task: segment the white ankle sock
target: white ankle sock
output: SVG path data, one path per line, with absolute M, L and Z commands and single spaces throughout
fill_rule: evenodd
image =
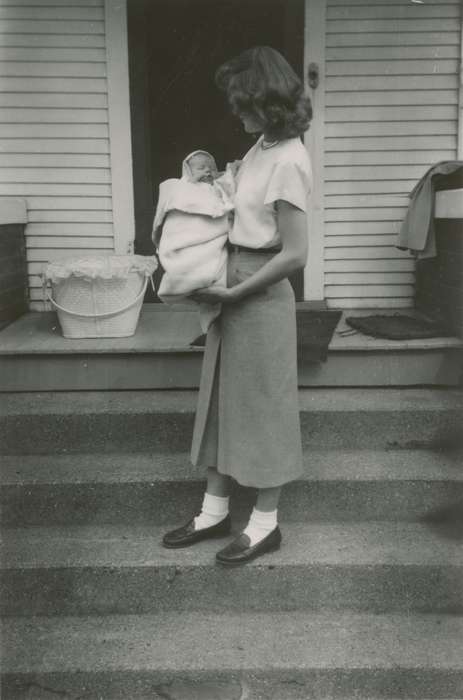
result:
M 201 513 L 194 518 L 194 522 L 195 530 L 198 530 L 213 526 L 223 520 L 227 515 L 229 511 L 229 497 L 218 497 L 205 492 Z
M 253 510 L 248 524 L 244 531 L 244 534 L 248 535 L 250 539 L 250 546 L 253 546 L 263 539 L 273 530 L 277 527 L 277 510 L 266 512 L 260 511 L 255 508 Z

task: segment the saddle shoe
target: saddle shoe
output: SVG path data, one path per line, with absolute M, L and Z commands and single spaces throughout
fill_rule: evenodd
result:
M 248 535 L 242 533 L 232 542 L 216 554 L 216 562 L 224 566 L 235 566 L 244 564 L 262 555 L 279 549 L 281 544 L 282 538 L 281 532 L 278 526 L 273 530 L 263 539 L 253 546 L 250 546 L 250 539 Z
M 186 525 L 166 533 L 163 538 L 162 545 L 167 548 L 179 548 L 191 546 L 201 541 L 208 539 L 223 537 L 227 536 L 231 530 L 231 519 L 229 514 L 222 520 L 216 524 L 207 528 L 195 530 L 194 523 L 194 518 L 189 521 Z

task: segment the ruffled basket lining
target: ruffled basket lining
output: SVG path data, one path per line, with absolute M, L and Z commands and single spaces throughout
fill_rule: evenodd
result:
M 99 256 L 71 258 L 49 263 L 44 272 L 44 279 L 56 283 L 72 276 L 80 277 L 88 280 L 101 279 L 126 279 L 130 273 L 137 272 L 145 276 L 151 276 L 158 267 L 156 256 L 126 255 L 113 255 L 111 256 Z

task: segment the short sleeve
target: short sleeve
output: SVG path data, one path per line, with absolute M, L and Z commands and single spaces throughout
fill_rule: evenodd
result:
M 311 189 L 311 175 L 310 171 L 297 162 L 283 161 L 276 164 L 271 174 L 264 200 L 264 204 L 270 204 L 280 200 L 285 200 L 299 209 L 303 211 L 307 211 L 307 201 L 308 195 Z

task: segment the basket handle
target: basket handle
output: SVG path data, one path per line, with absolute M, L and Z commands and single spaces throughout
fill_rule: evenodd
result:
M 57 303 L 52 297 L 48 290 L 46 290 L 46 300 L 51 302 L 52 305 L 57 309 L 74 316 L 84 318 L 104 318 L 124 312 L 134 306 L 144 295 L 148 284 L 148 280 L 150 280 L 154 292 L 155 291 L 154 282 L 152 276 L 147 275 L 141 290 L 137 297 L 126 305 L 118 309 L 107 312 L 93 313 L 81 313 L 66 309 Z

